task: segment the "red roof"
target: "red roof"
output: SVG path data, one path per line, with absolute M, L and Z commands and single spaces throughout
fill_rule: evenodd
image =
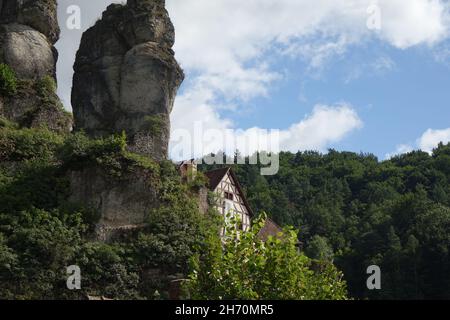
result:
M 267 218 L 264 227 L 259 231 L 258 236 L 261 240 L 265 241 L 267 240 L 269 236 L 276 237 L 277 237 L 279 233 L 283 231 L 281 227 L 277 225 L 274 221 L 269 218 Z

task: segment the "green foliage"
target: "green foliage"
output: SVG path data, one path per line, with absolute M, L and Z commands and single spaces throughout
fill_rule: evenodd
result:
M 0 66 L 0 94 L 4 95 L 8 95 L 12 96 L 16 94 L 17 90 L 17 79 L 14 71 L 7 64 L 1 63 Z
M 194 298 L 266 298 L 325 299 L 346 298 L 345 285 L 331 260 L 344 272 L 351 296 L 359 298 L 386 299 L 449 299 L 450 289 L 450 145 L 440 145 L 431 155 L 416 151 L 381 163 L 374 156 L 332 151 L 325 155 L 313 152 L 280 154 L 280 174 L 273 176 L 261 177 L 258 166 L 236 166 L 236 171 L 255 212 L 267 211 L 279 225 L 292 225 L 302 231 L 298 236 L 290 229 L 286 229 L 283 237 L 263 243 L 254 237 L 260 223 L 250 233 L 239 236 L 231 230 L 224 246 L 218 238 L 220 221 L 214 212 L 200 216 L 195 198 L 195 189 L 204 185 L 201 175 L 198 181 L 184 185 L 173 163 L 165 161 L 158 164 L 148 158 L 127 152 L 125 134 L 91 140 L 82 132 L 66 136 L 56 134 L 44 129 L 19 129 L 18 125 L 0 118 L 0 299 L 56 299 L 79 298 L 87 294 L 127 299 L 144 298 L 167 298 L 167 288 L 171 279 L 184 278 L 189 270 L 189 259 L 194 256 L 189 290 Z M 108 244 L 93 242 L 88 237 L 99 217 L 95 210 L 72 205 L 67 201 L 70 194 L 66 171 L 94 167 L 104 170 L 115 181 L 133 170 L 147 173 L 159 201 L 148 213 L 146 226 L 127 237 Z M 66 289 L 66 266 L 77 264 L 83 269 L 82 292 L 73 292 Z M 382 290 L 369 292 L 366 287 L 366 267 L 372 264 L 380 265 L 383 273 Z M 306 256 L 294 249 L 298 239 L 302 243 Z
M 0 255 L 8 262 L 0 268 L 0 277 L 2 284 L 0 288 L 0 298 L 15 299 L 50 299 L 64 296 L 65 274 L 65 267 L 70 265 L 76 255 L 77 249 L 80 242 L 80 233 L 83 229 L 79 215 L 75 214 L 69 215 L 63 215 L 56 211 L 49 212 L 37 209 L 33 209 L 16 215 L 0 214 L 0 231 L 4 236 L 2 245 L 0 241 Z
M 108 155 L 121 153 L 125 151 L 126 143 L 126 138 L 125 134 L 119 135 L 113 135 L 106 138 L 94 139 L 90 139 L 85 133 L 81 131 L 70 136 L 60 150 L 58 155 L 61 160 L 66 163 L 75 162 L 94 161 L 98 158 L 106 154 Z
M 326 238 L 316 235 L 312 237 L 312 238 L 309 242 L 305 252 L 308 257 L 321 261 L 329 261 L 329 262 L 333 261 L 334 255 L 333 249 L 330 246 Z
M 198 191 L 200 188 L 205 187 L 208 185 L 208 178 L 201 172 L 192 172 L 192 170 L 191 170 L 187 172 L 187 178 L 188 186 L 192 189 L 196 191 Z
M 1 116 L 0 117 L 0 128 L 4 128 L 15 129 L 19 126 L 17 124 L 13 122 L 8 120 L 5 118 Z
M 56 108 L 60 109 L 58 111 L 69 117 L 69 115 L 64 109 L 57 95 L 56 96 L 57 85 L 55 80 L 51 75 L 47 75 L 38 80 L 34 85 L 37 94 L 40 99 L 41 103 L 41 107 L 48 108 Z
M 56 92 L 57 88 L 56 82 L 55 82 L 54 78 L 48 75 L 46 75 L 38 81 L 37 86 L 37 90 L 39 95 L 43 97 L 47 97 Z
M 280 153 L 280 172 L 274 176 L 261 176 L 259 166 L 249 165 L 236 165 L 234 169 L 248 196 L 249 202 L 255 212 L 270 212 L 272 219 L 281 225 L 292 225 L 300 230 L 299 239 L 309 257 L 328 260 L 333 256 L 335 264 L 343 271 L 352 297 L 378 299 L 450 299 L 450 275 L 450 242 L 448 238 L 450 230 L 450 144 L 441 144 L 430 154 L 422 152 L 414 152 L 381 162 L 372 155 L 330 151 L 326 155 L 315 152 L 299 152 L 295 154 L 287 152 Z M 373 264 L 379 265 L 383 273 L 382 290 L 369 291 L 366 286 L 366 268 Z
M 20 161 L 41 159 L 45 161 L 54 158 L 55 151 L 62 145 L 64 140 L 63 137 L 46 129 L 17 129 L 10 123 L 6 122 L 5 127 L 0 126 L 0 162 L 11 161 Z
M 158 115 L 149 116 L 145 116 L 143 130 L 147 131 L 148 132 L 153 136 L 161 135 L 165 124 L 166 122 L 164 115 L 160 115 L 156 114 Z
M 125 167 L 135 165 L 143 165 L 150 167 L 151 159 L 143 160 L 141 156 L 131 154 L 126 152 L 126 136 L 124 132 L 120 135 L 112 135 L 104 138 L 94 139 L 89 138 L 84 132 L 78 132 L 69 136 L 68 138 L 58 151 L 57 155 L 64 165 L 65 169 L 78 170 L 90 166 L 98 166 L 103 168 L 113 177 L 120 177 L 125 170 Z
M 297 234 L 292 228 L 285 228 L 283 234 L 278 238 L 271 237 L 265 242 L 259 239 L 258 234 L 264 224 L 263 218 L 256 221 L 250 231 L 245 233 L 239 232 L 233 226 L 239 221 L 231 221 L 226 231 L 227 236 L 221 245 L 217 239 L 210 239 L 208 250 L 202 255 L 196 255 L 192 261 L 192 270 L 187 287 L 193 299 L 251 299 L 338 300 L 347 298 L 346 285 L 342 279 L 342 275 L 335 267 L 328 263 L 316 265 L 297 249 Z
M 118 299 L 167 298 L 170 280 L 185 277 L 190 257 L 203 248 L 205 236 L 214 230 L 213 221 L 199 214 L 196 198 L 192 196 L 188 186 L 182 183 L 174 164 L 168 161 L 158 164 L 148 158 L 126 151 L 126 138 L 124 134 L 98 139 L 91 139 L 81 132 L 66 136 L 55 134 L 43 129 L 17 129 L 16 125 L 5 121 L 0 130 L 0 299 L 78 299 L 90 295 L 105 296 Z M 148 214 L 146 227 L 108 244 L 92 242 L 92 233 L 99 218 L 98 211 L 69 202 L 69 182 L 66 175 L 67 171 L 94 167 L 108 174 L 113 182 L 134 170 L 147 173 L 146 177 L 160 200 Z M 70 265 L 79 265 L 82 271 L 82 291 L 69 291 L 66 287 L 66 268 Z
M 81 245 L 76 258 L 76 263 L 83 272 L 83 286 L 89 295 L 98 296 L 104 296 L 117 299 L 138 299 L 142 298 L 138 289 L 140 278 L 138 267 L 130 258 L 125 249 L 123 244 L 109 244 L 93 242 L 88 242 Z

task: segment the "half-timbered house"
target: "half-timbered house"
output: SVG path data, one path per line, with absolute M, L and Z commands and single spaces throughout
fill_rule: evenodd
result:
M 238 217 L 241 222 L 238 228 L 245 232 L 250 229 L 252 220 L 254 214 L 247 200 L 244 192 L 235 173 L 230 167 L 209 171 L 204 173 L 209 182 L 208 185 L 209 192 L 212 192 L 214 196 L 214 208 L 224 217 L 226 221 L 232 217 Z M 178 167 L 181 175 L 184 181 L 189 181 L 197 174 L 197 165 L 194 159 L 178 163 Z M 282 229 L 270 219 L 266 219 L 266 224 L 260 232 L 260 238 L 266 240 L 268 236 L 276 236 Z M 208 189 L 203 189 L 199 191 L 200 205 L 200 210 L 205 213 L 208 209 L 209 205 L 207 199 Z
M 246 231 L 250 229 L 253 213 L 248 203 L 244 193 L 235 174 L 231 168 L 222 168 L 204 173 L 209 180 L 209 188 L 211 192 L 213 192 L 216 197 L 215 201 L 216 203 L 216 209 L 224 216 L 226 220 L 237 216 L 241 222 L 240 230 Z

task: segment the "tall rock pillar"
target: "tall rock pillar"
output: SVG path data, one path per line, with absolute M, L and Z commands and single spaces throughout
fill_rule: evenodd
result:
M 175 59 L 173 49 L 175 33 L 163 0 L 128 0 L 126 5 L 114 4 L 110 5 L 97 23 L 83 34 L 74 69 L 72 100 L 76 130 L 83 130 L 91 136 L 98 137 L 126 131 L 130 150 L 134 152 L 149 156 L 156 160 L 161 160 L 167 157 L 170 131 L 170 114 L 172 110 L 176 93 L 184 78 L 183 72 Z

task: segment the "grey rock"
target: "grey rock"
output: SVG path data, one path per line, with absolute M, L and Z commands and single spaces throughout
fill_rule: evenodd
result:
M 0 96 L 0 115 L 8 119 L 17 123 L 22 127 L 35 128 L 41 128 L 45 127 L 53 131 L 63 133 L 67 133 L 71 131 L 73 126 L 73 120 L 71 114 L 65 111 L 63 106 L 55 92 L 46 92 L 43 94 L 39 88 L 39 82 L 29 81 L 22 80 L 16 94 L 12 96 Z
M 58 56 L 57 51 L 53 45 L 58 39 L 60 31 L 57 20 L 57 5 L 56 0 L 0 0 L 0 63 L 6 64 L 13 69 L 18 80 L 19 87 L 16 94 L 0 96 L 0 115 L 27 127 L 46 127 L 57 132 L 70 132 L 73 126 L 73 119 L 64 109 L 62 104 L 53 89 L 42 91 L 39 87 L 42 80 L 51 77 L 56 80 L 56 64 Z
M 18 77 L 22 79 L 39 79 L 47 75 L 55 76 L 55 64 L 56 62 L 55 51 L 45 36 L 41 33 L 28 26 L 17 24 L 0 25 L 0 61 L 9 65 L 15 72 Z
M 167 157 L 170 128 L 170 117 L 176 93 L 184 78 L 183 72 L 175 59 L 172 47 L 174 43 L 175 33 L 163 0 L 129 0 L 127 5 L 110 4 L 97 23 L 83 34 L 74 67 L 75 72 L 73 80 L 72 101 L 76 130 L 82 129 L 91 136 L 98 137 L 126 131 L 128 137 L 130 150 L 151 157 L 156 160 L 161 160 Z M 160 121 L 152 121 L 155 117 Z
M 60 31 L 57 19 L 57 0 L 0 0 L 0 24 L 6 24 L 15 23 L 27 25 L 38 31 L 46 36 L 53 45 L 59 39 Z
M 76 171 L 72 171 L 68 173 L 71 190 L 70 202 L 95 210 L 100 215 L 100 220 L 97 224 L 97 238 L 100 240 L 105 240 L 106 234 L 116 230 L 133 229 L 142 225 L 151 210 L 158 206 L 158 187 L 152 183 L 152 173 L 144 168 L 136 168 L 133 172 L 123 173 L 123 177 L 120 179 L 109 177 L 103 168 L 99 167 L 91 167 Z

